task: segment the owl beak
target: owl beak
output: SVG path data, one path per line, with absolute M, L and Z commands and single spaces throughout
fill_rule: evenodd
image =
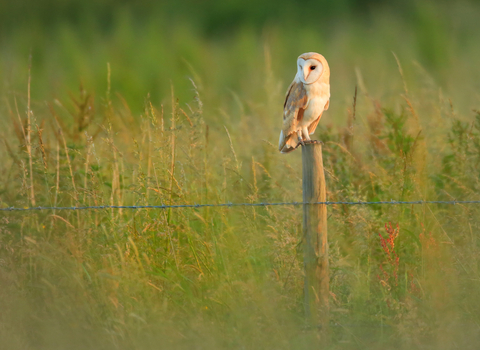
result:
M 309 69 L 305 70 L 306 69 L 302 67 L 303 69 L 305 82 L 307 80 L 309 75 L 310 75 L 311 71 Z

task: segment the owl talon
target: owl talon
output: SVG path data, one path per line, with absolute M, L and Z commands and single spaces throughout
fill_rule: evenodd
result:
M 324 145 L 323 141 L 315 140 L 307 140 L 309 141 L 305 141 L 305 143 L 318 144 Z

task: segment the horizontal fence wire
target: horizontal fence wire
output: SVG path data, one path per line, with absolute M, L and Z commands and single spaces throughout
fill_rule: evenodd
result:
M 454 201 L 425 201 L 421 200 L 415 201 L 396 201 L 393 200 L 389 201 L 337 201 L 315 202 L 278 202 L 270 203 L 266 202 L 258 203 L 231 203 L 209 204 L 193 204 L 171 205 L 134 205 L 130 206 L 124 205 L 112 205 L 90 206 L 66 207 L 44 207 L 40 206 L 36 207 L 28 207 L 20 208 L 14 207 L 0 208 L 0 211 L 24 211 L 47 210 L 87 210 L 110 209 L 164 209 L 193 208 L 216 207 L 256 207 L 279 206 L 288 206 L 311 205 L 321 204 L 326 205 L 408 205 L 431 204 L 444 204 L 448 205 L 467 204 L 480 204 L 480 200 L 462 201 L 452 200 Z

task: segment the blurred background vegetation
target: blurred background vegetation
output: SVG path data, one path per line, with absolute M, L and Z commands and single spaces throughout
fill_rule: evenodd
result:
M 286 1 L 148 1 L 0 0 L 0 207 L 211 203 L 301 201 L 301 150 L 286 156 L 276 150 L 285 91 L 294 76 L 297 55 L 310 51 L 321 52 L 330 63 L 332 98 L 314 137 L 322 139 L 329 200 L 478 200 L 480 164 L 480 3 L 476 1 Z M 309 349 L 322 346 L 331 349 L 476 349 L 480 343 L 480 206 L 405 206 L 329 206 L 331 286 L 331 318 L 328 336 L 304 327 L 302 299 L 301 207 L 227 208 L 160 210 L 1 212 L 0 221 L 0 339 L 11 349 Z
M 480 69 L 469 59 L 479 54 L 476 35 L 479 4 L 475 1 L 360 1 L 354 0 L 330 1 L 306 1 L 299 4 L 293 1 L 264 2 L 246 1 L 182 1 L 178 2 L 130 1 L 14 1 L 1 0 L 0 35 L 3 88 L 19 91 L 24 85 L 29 52 L 33 57 L 33 71 L 32 92 L 40 99 L 62 96 L 82 82 L 87 90 L 94 90 L 97 94 L 106 90 L 107 61 L 112 65 L 112 87 L 127 98 L 134 109 L 142 108 L 145 94 L 149 93 L 155 102 L 167 96 L 172 81 L 180 98 L 191 98 L 188 76 L 195 77 L 220 100 L 227 101 L 232 92 L 249 99 L 259 93 L 256 89 L 245 89 L 246 85 L 260 86 L 264 76 L 257 74 L 257 69 L 264 65 L 264 45 L 269 49 L 273 76 L 286 85 L 292 76 L 292 64 L 299 53 L 313 50 L 324 52 L 338 78 L 332 85 L 334 99 L 345 100 L 347 91 L 351 96 L 356 80 L 355 69 L 359 68 L 368 87 L 379 96 L 389 94 L 395 80 L 391 70 L 396 64 L 392 56 L 392 50 L 404 65 L 406 81 L 421 74 L 452 94 L 457 90 L 450 88 L 460 83 L 478 89 Z M 474 103 L 462 93 L 457 94 L 458 104 Z

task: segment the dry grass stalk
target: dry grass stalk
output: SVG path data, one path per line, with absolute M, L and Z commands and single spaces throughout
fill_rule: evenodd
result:
M 398 58 L 396 54 L 392 50 L 392 53 L 396 61 L 398 68 L 400 74 L 403 82 L 405 95 L 408 96 L 408 90 L 406 82 L 403 71 L 402 67 Z
M 149 203 L 149 189 L 148 182 L 150 181 L 152 165 L 152 149 L 151 151 L 152 145 L 151 127 L 150 125 L 151 123 L 147 121 L 147 140 L 148 144 L 147 163 L 147 183 L 145 192 L 146 202 L 147 203 Z
M 181 108 L 179 108 L 179 111 L 186 117 L 188 122 L 189 122 L 191 128 L 192 126 L 193 128 L 193 124 L 190 118 L 185 111 Z
M 57 203 L 60 185 L 60 145 L 58 140 L 57 139 L 57 143 L 56 168 L 56 184 L 55 188 L 54 207 L 58 206 L 57 205 Z M 53 210 L 53 214 L 55 215 L 56 210 Z
M 54 118 L 57 123 L 58 130 L 58 134 L 59 134 L 63 142 L 64 149 L 66 156 L 67 162 L 69 169 L 72 182 L 73 190 L 73 196 L 75 200 L 75 202 L 78 202 L 78 193 L 76 188 L 74 175 L 72 166 L 69 155 L 68 148 L 65 137 L 64 136 L 63 131 L 58 120 L 56 115 L 54 115 Z
M 90 144 L 88 140 L 88 135 L 87 137 L 86 148 L 85 152 L 86 152 L 85 164 L 84 187 L 84 194 L 83 201 L 86 205 L 87 204 L 86 197 L 88 189 L 88 175 L 89 169 L 90 149 Z
M 253 188 L 254 192 L 252 196 L 252 202 L 256 202 L 258 199 L 258 189 L 257 184 L 256 167 L 255 165 L 256 163 L 253 156 L 252 157 L 251 166 L 252 170 L 253 182 Z M 254 216 L 254 220 L 256 220 L 256 211 L 255 207 L 252 207 L 253 214 Z
M 113 143 L 113 138 L 110 141 L 112 147 L 114 164 L 112 176 L 112 185 L 111 196 L 110 201 L 111 205 L 115 205 L 115 194 L 118 201 L 118 205 L 122 205 L 123 201 L 122 200 L 122 195 L 120 187 L 120 177 L 118 159 L 118 155 L 117 157 L 118 150 Z M 122 216 L 123 210 L 119 208 L 119 216 Z M 114 211 L 112 208 L 112 219 L 114 216 Z
M 224 125 L 225 130 L 229 140 L 230 148 L 234 157 L 235 161 L 235 168 L 238 173 L 239 170 L 239 163 L 234 149 L 231 137 L 229 132 L 226 126 Z
M 15 123 L 16 128 L 21 130 L 23 137 L 23 141 L 26 142 L 27 138 L 27 136 L 25 132 L 25 129 L 23 125 L 22 119 L 21 119 L 18 107 L 18 105 L 16 97 L 14 97 L 16 112 L 19 121 L 18 128 L 16 124 Z M 17 134 L 19 134 L 18 131 Z M 20 137 L 19 138 L 20 140 Z
M 176 106 L 173 85 L 171 87 L 171 99 L 172 107 L 171 130 L 172 133 L 171 138 L 171 158 L 170 171 L 169 171 L 171 176 L 170 181 L 170 185 L 169 189 L 170 193 L 169 204 L 172 205 L 173 201 L 173 187 L 174 183 L 175 161 L 175 124 Z M 169 223 L 171 215 L 171 210 L 170 208 L 168 218 Z
M 33 161 L 32 156 L 31 133 L 31 119 L 32 115 L 31 106 L 31 64 L 32 56 L 30 53 L 29 60 L 28 80 L 27 105 L 27 121 L 28 119 L 27 128 L 27 137 L 26 142 L 27 150 L 29 158 L 30 178 L 30 187 L 31 203 L 34 207 L 36 203 L 35 198 L 35 194 L 33 176 Z
M 37 123 L 36 126 L 38 137 L 39 144 L 42 156 L 42 157 L 44 168 L 45 174 L 48 170 L 47 161 L 45 149 L 45 145 L 42 138 L 43 130 L 43 129 L 44 128 L 40 129 Z

